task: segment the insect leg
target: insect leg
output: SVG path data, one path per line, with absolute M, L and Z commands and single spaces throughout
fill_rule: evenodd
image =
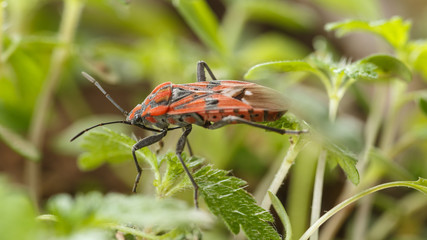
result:
M 132 146 L 132 153 L 133 157 L 137 170 L 138 173 L 136 177 L 132 191 L 132 192 L 136 193 L 136 189 L 139 182 L 141 176 L 142 170 L 138 162 L 135 152 L 140 149 L 147 146 L 151 145 L 159 141 L 166 135 L 167 131 L 165 130 L 160 133 L 156 135 L 149 136 L 142 139 Z
M 280 129 L 267 126 L 258 123 L 252 122 L 242 118 L 235 116 L 229 116 L 225 117 L 221 120 L 212 124 L 212 125 L 206 127 L 209 129 L 216 129 L 232 123 L 240 123 L 263 129 L 281 134 L 298 134 L 305 133 L 308 131 L 306 130 L 292 130 Z
M 187 125 L 184 130 L 183 134 L 182 135 L 178 141 L 176 149 L 176 154 L 178 157 L 182 165 L 192 184 L 194 188 L 194 201 L 196 209 L 198 209 L 198 186 L 190 172 L 183 160 L 181 154 L 184 148 L 187 138 L 187 137 L 190 133 L 192 129 L 192 125 Z
M 206 81 L 205 70 L 206 69 L 210 76 L 213 80 L 217 80 L 213 73 L 209 67 L 206 62 L 202 61 L 199 61 L 197 64 L 197 81 L 200 82 Z
M 193 152 L 188 139 L 186 139 L 186 143 L 190 156 L 193 156 Z

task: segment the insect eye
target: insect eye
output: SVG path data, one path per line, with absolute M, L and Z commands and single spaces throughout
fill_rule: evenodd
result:
M 133 118 L 134 119 L 131 119 L 132 124 L 136 124 L 142 121 L 141 115 L 140 114 L 136 114 Z
M 137 122 L 141 122 L 142 120 L 141 114 L 140 116 L 139 114 L 135 116 L 135 121 Z

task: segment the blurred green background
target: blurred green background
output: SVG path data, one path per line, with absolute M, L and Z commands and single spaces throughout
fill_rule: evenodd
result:
M 76 158 L 81 151 L 78 141 L 70 143 L 69 139 L 83 129 L 96 123 L 124 118 L 96 88 L 81 76 L 82 71 L 92 74 L 124 109 L 130 110 L 147 96 L 155 86 L 163 82 L 187 83 L 196 81 L 196 63 L 200 60 L 207 62 L 218 79 L 242 79 L 246 71 L 256 64 L 271 61 L 302 59 L 316 49 L 315 40 L 322 36 L 327 48 L 337 56 L 357 60 L 377 52 L 390 53 L 390 47 L 383 41 L 366 33 L 358 33 L 339 38 L 324 30 L 324 25 L 329 22 L 347 19 L 374 20 L 399 16 L 412 22 L 411 39 L 427 38 L 427 3 L 423 0 L 392 1 L 362 0 L 265 1 L 245 0 L 195 1 L 196 12 L 189 12 L 179 6 L 187 1 L 132 0 L 129 4 L 124 0 L 0 0 L 2 8 L 0 15 L 2 30 L 0 34 L 0 136 L 0 173 L 7 176 L 11 182 L 24 186 L 41 205 L 51 196 L 60 193 L 71 193 L 91 191 L 129 193 L 136 173 L 132 159 L 124 163 L 101 166 L 90 171 L 81 171 Z M 189 139 L 196 155 L 202 156 L 219 168 L 231 170 L 233 174 L 249 182 L 248 190 L 256 194 L 256 190 L 265 188 L 283 157 L 289 144 L 287 137 L 246 126 L 228 126 L 214 131 L 194 127 Z M 314 81 L 299 81 L 308 78 L 306 74 L 272 74 L 259 79 L 257 83 L 273 88 L 285 94 L 291 100 L 290 111 L 310 123 L 310 119 L 327 120 L 327 97 L 322 86 Z M 363 126 L 368 113 L 366 102 L 375 101 L 371 85 L 358 85 L 345 96 L 340 107 L 335 131 L 346 134 L 344 145 L 357 153 L 362 149 Z M 308 173 L 303 183 L 286 181 L 279 194 L 285 205 L 296 200 L 287 195 L 291 184 L 304 191 L 311 188 L 318 150 L 314 145 L 295 163 L 295 169 Z M 427 176 L 427 143 L 422 142 L 396 157 L 397 161 L 414 176 Z M 332 207 L 345 181 L 344 173 L 327 168 L 325 183 L 324 210 Z M 413 113 L 417 104 L 410 104 L 396 118 L 401 133 L 415 125 L 425 126 L 427 119 L 420 113 Z M 409 227 L 411 221 L 402 226 L 403 233 L 427 234 L 426 226 L 421 220 Z M 164 140 L 163 153 L 174 148 L 180 132 L 171 132 Z M 148 134 L 130 126 L 111 126 L 121 132 L 141 138 Z M 419 74 L 414 74 L 408 89 L 414 90 L 426 88 L 425 80 Z M 149 171 L 144 171 L 141 192 L 148 193 L 152 190 Z M 386 203 L 392 205 L 403 193 L 397 191 L 381 196 Z M 427 213 L 424 205 L 421 218 L 425 220 Z M 199 22 L 192 21 L 191 16 L 198 16 Z M 159 145 L 152 145 L 151 150 L 159 150 Z M 190 199 L 191 194 L 182 197 Z

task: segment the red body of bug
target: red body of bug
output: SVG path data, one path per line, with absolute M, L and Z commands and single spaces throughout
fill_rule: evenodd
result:
M 252 83 L 240 81 L 228 80 L 216 80 L 185 84 L 173 84 L 169 82 L 164 83 L 156 87 L 152 92 L 142 103 L 137 105 L 127 116 L 127 121 L 146 126 L 155 127 L 162 129 L 168 128 L 170 124 L 175 125 L 180 127 L 184 127 L 190 124 L 195 124 L 206 128 L 215 123 L 220 121 L 229 116 L 234 116 L 252 122 L 257 122 L 274 121 L 280 118 L 286 111 L 283 97 L 273 89 L 268 88 Z M 236 123 L 232 121 L 229 123 Z
M 280 118 L 287 110 L 283 97 L 275 90 L 252 83 L 233 80 L 217 80 L 208 66 L 205 62 L 200 61 L 197 66 L 197 78 L 198 82 L 186 84 L 174 84 L 167 82 L 156 87 L 141 104 L 139 104 L 129 113 L 123 110 L 106 92 L 97 81 L 85 73 L 82 74 L 98 87 L 103 94 L 126 116 L 126 120 L 101 123 L 84 130 L 71 139 L 72 141 L 86 132 L 96 127 L 109 124 L 122 123 L 132 125 L 158 133 L 139 140 L 132 148 L 132 154 L 138 172 L 133 189 L 135 193 L 142 170 L 136 157 L 135 151 L 160 141 L 168 131 L 182 128 L 184 131 L 177 144 L 176 153 L 194 187 L 194 198 L 196 209 L 198 205 L 198 186 L 187 167 L 182 159 L 181 154 L 187 141 L 187 137 L 191 131 L 193 124 L 210 129 L 215 129 L 230 124 L 240 123 L 249 125 L 282 134 L 299 134 L 306 131 L 278 129 L 269 127 L 256 122 L 263 122 L 274 121 Z M 205 70 L 209 73 L 213 81 L 206 81 Z M 173 124 L 177 127 L 168 127 Z

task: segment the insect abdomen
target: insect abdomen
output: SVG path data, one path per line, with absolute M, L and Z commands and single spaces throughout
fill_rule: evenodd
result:
M 229 116 L 234 116 L 238 117 L 254 122 L 261 122 L 276 121 L 287 112 L 285 111 L 272 111 L 261 109 L 239 109 L 235 109 L 209 110 L 204 112 L 200 112 L 199 115 L 203 116 L 205 121 L 214 122 L 220 121 L 223 118 Z

